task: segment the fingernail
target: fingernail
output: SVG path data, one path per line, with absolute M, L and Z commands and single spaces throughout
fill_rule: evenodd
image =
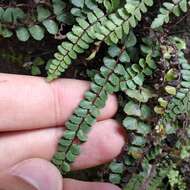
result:
M 9 171 L 11 175 L 17 177 L 27 184 L 30 185 L 37 190 L 54 190 L 58 189 L 57 186 L 58 186 L 57 182 L 58 181 L 53 179 L 53 175 L 52 177 L 48 174 L 47 174 L 48 172 L 45 173 L 40 171 L 43 171 L 38 167 L 39 168 L 35 168 L 35 166 L 31 168 L 30 165 L 20 164 L 16 166 Z
M 25 182 L 33 187 L 37 190 L 47 190 L 48 188 L 48 187 L 44 181 L 42 181 L 40 176 L 39 175 L 38 171 L 33 170 L 32 172 L 29 168 L 29 170 L 26 168 L 22 169 L 18 167 L 13 169 L 12 169 L 11 173 L 12 175 L 21 179 Z

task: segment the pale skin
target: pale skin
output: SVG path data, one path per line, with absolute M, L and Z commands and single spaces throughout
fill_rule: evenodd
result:
M 86 182 L 69 179 L 63 179 L 58 170 L 49 162 L 55 152 L 58 141 L 63 134 L 64 124 L 80 101 L 83 97 L 84 93 L 89 87 L 89 83 L 85 81 L 66 79 L 60 79 L 52 83 L 48 83 L 43 79 L 45 78 L 3 74 L 0 74 L 0 190 L 90 190 L 119 190 L 119 188 L 109 183 L 91 182 Z M 82 146 L 81 154 L 72 166 L 72 170 L 78 170 L 93 167 L 110 161 L 120 153 L 125 141 L 123 133 L 119 123 L 112 119 L 117 110 L 117 100 L 113 95 L 108 98 L 105 108 L 101 109 L 101 114 L 89 134 L 89 140 Z

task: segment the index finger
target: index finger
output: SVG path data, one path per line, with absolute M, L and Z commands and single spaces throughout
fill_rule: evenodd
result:
M 72 113 L 83 97 L 84 93 L 89 87 L 89 83 L 85 81 L 76 80 L 68 79 L 61 79 L 54 81 L 56 82 L 48 83 L 43 79 L 45 78 L 26 76 L 4 74 L 0 74 L 0 131 L 21 130 L 28 130 L 32 129 L 50 127 L 63 125 Z M 115 114 L 117 107 L 116 100 L 114 96 L 110 96 L 104 109 L 102 109 L 101 114 L 98 120 L 102 120 L 107 119 L 111 117 Z

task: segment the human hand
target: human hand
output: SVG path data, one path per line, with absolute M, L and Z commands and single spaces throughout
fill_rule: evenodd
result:
M 85 182 L 69 179 L 63 179 L 58 170 L 49 162 L 56 150 L 57 143 L 63 132 L 63 127 L 64 123 L 69 117 L 82 98 L 84 93 L 89 87 L 89 83 L 84 81 L 64 79 L 58 80 L 49 84 L 45 82 L 43 78 L 13 75 L 4 74 L 0 74 L 0 163 L 0 190 L 33 190 L 31 189 L 45 190 L 120 190 L 115 186 L 107 183 L 89 182 Z M 117 103 L 114 96 L 110 96 L 104 109 L 101 110 L 101 115 L 89 134 L 89 140 L 81 146 L 81 154 L 72 166 L 72 170 L 75 170 L 87 168 L 102 164 L 111 160 L 119 154 L 124 143 L 124 138 L 119 124 L 115 120 L 110 119 L 115 113 L 117 109 Z

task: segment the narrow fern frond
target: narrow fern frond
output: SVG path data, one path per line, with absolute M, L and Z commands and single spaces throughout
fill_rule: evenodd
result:
M 95 38 L 101 41 L 105 41 L 107 44 L 118 43 L 119 39 L 122 39 L 124 35 L 127 35 L 132 28 L 136 27 L 137 23 L 142 19 L 142 13 L 147 12 L 147 7 L 154 5 L 152 0 L 139 0 L 137 1 L 128 1 L 124 7 L 120 9 L 115 13 L 109 15 L 108 17 L 99 9 L 94 10 L 94 12 L 89 12 L 87 16 L 88 20 L 78 18 L 77 21 L 79 25 L 72 28 L 72 31 L 67 34 L 68 41 L 61 44 L 58 48 L 59 53 L 55 53 L 55 58 L 49 68 L 48 80 L 52 80 L 58 77 L 66 70 L 73 60 L 77 58 L 78 54 L 83 53 L 88 49 L 90 44 L 94 42 Z
M 146 121 L 151 115 L 151 109 L 146 105 L 141 102 L 136 102 L 131 100 L 125 105 L 124 110 L 127 116 L 123 121 L 123 125 L 124 127 L 130 135 L 129 140 L 127 151 L 127 155 L 125 155 L 124 161 L 125 165 L 132 165 L 132 160 L 137 160 L 143 158 L 143 152 L 145 145 L 147 142 L 146 136 L 151 132 L 151 127 Z M 121 83 L 120 87 L 124 92 L 129 90 L 133 91 L 143 85 L 145 77 L 151 75 L 156 68 L 156 66 L 149 53 L 145 59 L 140 59 L 139 64 L 134 64 L 130 67 L 125 70 L 120 68 L 122 74 L 121 78 L 126 78 Z M 113 162 L 110 166 L 109 180 L 115 184 L 121 184 L 122 177 L 124 170 L 122 170 L 122 163 Z M 137 184 L 142 177 L 134 179 Z M 130 81 L 129 78 L 133 78 Z
M 181 79 L 181 72 L 180 59 L 178 55 L 179 47 L 177 47 L 177 43 L 171 38 L 164 38 L 160 37 L 164 40 L 157 40 L 159 41 L 160 49 L 160 58 L 158 62 L 158 69 L 156 70 L 155 77 L 155 82 L 154 87 L 158 95 L 158 104 L 154 107 L 154 111 L 157 115 L 161 116 L 164 114 L 168 104 L 169 104 L 170 100 L 175 96 L 177 91 L 180 87 Z M 178 44 L 182 47 L 183 42 L 179 41 Z
M 132 156 L 134 158 L 140 158 L 142 154 L 142 146 L 143 148 L 146 142 L 146 136 L 151 130 L 151 126 L 143 121 L 152 115 L 151 114 L 151 109 L 146 105 L 142 103 L 137 103 L 134 101 L 128 101 L 124 108 L 124 112 L 128 115 L 127 116 L 123 121 L 123 125 L 126 130 L 131 132 L 132 136 L 133 136 L 131 140 L 130 144 L 128 148 L 128 154 Z M 150 53 L 149 55 L 147 55 L 146 59 L 140 59 L 139 64 L 134 64 L 126 69 L 127 70 L 124 70 L 118 65 L 121 68 L 118 68 L 122 74 L 122 76 L 124 80 L 120 81 L 120 87 L 122 91 L 133 90 L 143 85 L 146 76 L 147 76 L 151 75 L 156 68 L 156 65 L 151 57 Z
M 96 29 L 96 36 L 98 40 L 105 41 L 108 45 L 113 44 L 117 44 L 119 40 L 123 38 L 123 36 L 129 34 L 129 33 L 131 29 L 136 27 L 139 21 L 141 21 L 142 17 L 142 13 L 146 13 L 148 11 L 147 7 L 151 7 L 153 5 L 153 1 L 151 0 L 132 1 L 128 0 L 124 7 L 125 8 L 118 9 L 118 11 L 117 12 L 112 14 L 107 17 L 105 23 L 102 25 L 98 25 Z
M 180 68 L 179 73 L 181 73 L 177 75 L 180 75 L 180 79 L 178 87 L 171 87 L 170 89 L 166 89 L 166 91 L 170 93 L 172 96 L 171 100 L 169 102 L 165 102 L 165 104 L 162 100 L 160 103 L 164 105 L 163 106 L 162 117 L 160 118 L 158 126 L 164 126 L 168 123 L 174 123 L 179 115 L 188 113 L 190 110 L 190 66 L 186 58 L 185 59 L 184 49 L 186 49 L 186 45 L 183 43 L 185 42 L 180 39 L 175 37 L 176 38 L 171 37 L 170 40 L 176 48 L 176 54 L 178 58 L 178 64 Z
M 152 23 L 151 28 L 154 29 L 158 28 L 162 26 L 170 21 L 170 18 L 172 14 L 178 17 L 179 16 L 183 13 L 187 12 L 189 10 L 190 6 L 190 1 L 188 0 L 180 0 L 178 1 L 168 2 L 164 2 L 162 6 L 159 11 L 158 17 L 154 19 Z
M 58 50 L 59 52 L 54 54 L 54 58 L 51 65 L 50 65 L 48 73 L 48 80 L 52 80 L 58 77 L 68 68 L 72 61 L 76 59 L 78 55 L 79 54 L 83 53 L 88 49 L 90 44 L 93 43 L 96 38 L 95 33 L 95 28 L 97 24 L 98 23 L 102 24 L 107 16 L 99 9 L 96 9 L 96 11 L 90 12 L 87 15 L 87 20 L 83 18 L 77 18 L 76 20 L 78 24 L 73 26 L 72 31 L 68 32 L 66 36 L 67 36 L 68 41 L 64 41 L 61 45 L 58 46 Z
M 164 123 L 173 122 L 177 119 L 177 116 L 183 113 L 187 113 L 190 112 L 190 66 L 187 61 L 185 57 L 183 52 L 179 52 L 179 61 L 181 65 L 182 70 L 181 71 L 182 76 L 181 87 L 177 92 L 173 99 L 171 101 L 168 105 L 164 115 L 163 116 L 163 121 Z
M 87 134 L 91 127 L 96 121 L 97 116 L 100 114 L 100 109 L 104 107 L 107 99 L 108 95 L 119 90 L 119 79 L 115 70 L 117 67 L 119 60 L 119 58 L 116 60 L 110 57 L 104 57 L 104 66 L 102 66 L 100 70 L 100 74 L 95 74 L 94 81 L 91 85 L 90 90 L 85 93 L 84 98 L 80 103 L 78 107 L 67 123 L 65 124 L 66 130 L 63 136 L 59 142 L 58 151 L 53 158 L 53 162 L 60 170 L 63 173 L 70 171 L 70 164 L 74 161 L 76 157 L 79 153 L 80 146 L 74 141 L 78 138 L 78 142 L 85 142 L 87 139 Z M 126 49 L 122 49 L 118 56 L 120 56 Z M 73 151 L 73 149 L 76 150 L 77 148 L 77 152 Z

